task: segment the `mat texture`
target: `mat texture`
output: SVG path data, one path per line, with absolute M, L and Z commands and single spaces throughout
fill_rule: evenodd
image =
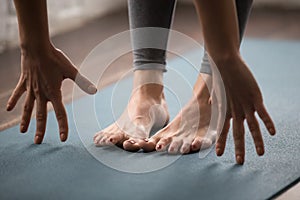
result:
M 300 87 L 300 69 L 299 65 L 300 49 L 300 43 L 291 41 L 270 41 L 247 39 L 243 45 L 243 55 L 250 66 L 261 87 L 267 107 L 273 118 L 277 128 L 277 135 L 272 137 L 267 134 L 266 130 L 262 127 L 266 148 L 266 154 L 262 157 L 258 157 L 255 153 L 253 142 L 247 131 L 246 160 L 244 166 L 235 166 L 233 143 L 231 133 L 224 157 L 218 158 L 213 151 L 201 160 L 198 153 L 176 157 L 155 153 L 148 154 L 142 153 L 128 153 L 116 149 L 94 148 L 91 137 L 98 128 L 94 123 L 93 116 L 87 116 L 84 111 L 84 107 L 90 104 L 91 97 L 85 97 L 67 106 L 70 129 L 70 135 L 67 143 L 59 143 L 57 124 L 53 112 L 49 113 L 46 136 L 42 145 L 33 145 L 35 122 L 32 121 L 28 134 L 20 135 L 18 125 L 0 133 L 0 199 L 146 199 L 244 199 L 264 199 L 269 198 L 281 191 L 300 177 Z M 120 96 L 111 101 L 112 91 L 117 91 L 113 85 L 97 93 L 95 106 L 97 118 L 104 127 L 113 121 L 113 117 L 110 111 L 111 105 L 119 105 L 120 109 L 125 105 Z M 140 157 L 145 157 L 149 163 L 159 163 L 157 159 L 174 158 L 174 162 L 164 168 L 157 170 L 146 169 L 147 173 L 129 173 L 123 171 L 129 171 L 134 167 L 142 172 L 143 165 L 138 161 Z M 170 65 L 191 82 L 195 81 L 196 74 L 186 68 L 183 60 L 176 59 L 169 62 Z M 172 118 L 180 107 L 171 89 L 166 92 Z M 109 162 L 113 164 L 123 157 L 125 161 L 136 161 L 136 164 L 128 163 L 129 167 L 119 166 L 123 172 L 109 167 Z M 105 160 L 104 164 L 93 157 L 98 153 L 104 155 L 111 155 L 111 160 Z M 130 79 L 122 80 L 119 89 L 125 91 L 121 88 L 130 86 Z M 171 81 L 173 75 L 166 73 L 166 79 Z M 182 84 L 177 84 L 177 90 L 182 90 Z M 187 55 L 195 58 L 196 54 L 191 52 Z

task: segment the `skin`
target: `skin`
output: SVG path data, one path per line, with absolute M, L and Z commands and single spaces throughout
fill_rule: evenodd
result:
M 264 145 L 261 132 L 255 112 L 256 112 L 263 122 L 271 135 L 275 134 L 275 127 L 273 122 L 264 105 L 262 95 L 255 79 L 248 67 L 242 59 L 239 52 L 239 39 L 237 19 L 234 0 L 223 1 L 213 0 L 208 1 L 202 0 L 196 0 L 195 3 L 203 28 L 203 33 L 207 50 L 216 64 L 224 83 L 227 99 L 227 105 L 219 105 L 222 106 L 227 106 L 227 112 L 224 126 L 218 128 L 222 130 L 216 144 L 216 155 L 221 156 L 224 152 L 227 137 L 230 126 L 230 120 L 232 119 L 233 132 L 235 148 L 236 162 L 243 165 L 245 159 L 244 122 L 246 120 L 254 141 L 258 155 L 264 155 Z
M 181 110 L 170 123 L 166 127 L 162 129 L 150 138 L 148 145 L 143 146 L 149 151 L 153 150 L 162 151 L 167 151 L 171 154 L 175 154 L 179 153 L 184 154 L 196 151 L 207 148 L 212 145 L 216 138 L 216 132 L 207 132 L 211 117 L 211 109 L 210 92 L 212 81 L 212 76 L 205 74 L 200 74 L 194 87 L 193 92 L 193 96 L 190 100 Z
M 226 106 L 225 121 L 224 125 L 218 124 L 219 135 L 216 146 L 216 155 L 221 156 L 224 152 L 229 129 L 231 125 L 230 120 L 232 121 L 236 160 L 237 164 L 243 164 L 245 159 L 244 122 L 246 120 L 255 144 L 257 153 L 260 156 L 264 154 L 264 144 L 260 128 L 255 113 L 260 117 L 271 135 L 275 134 L 275 126 L 264 105 L 262 95 L 255 79 L 248 67 L 242 59 L 239 52 L 239 38 L 238 27 L 235 4 L 232 0 L 228 1 L 210 0 L 211 1 L 200 0 L 194 1 L 203 27 L 203 33 L 207 50 L 215 63 L 220 73 L 224 83 L 227 101 L 227 105 L 218 104 L 220 113 Z M 210 98 L 209 89 L 205 87 L 204 79 L 203 75 L 200 75 L 194 87 L 194 96 L 190 101 L 179 113 L 169 125 L 161 130 L 151 138 L 146 145 L 138 144 L 148 151 L 156 150 L 161 151 L 167 150 L 170 153 L 186 153 L 211 145 L 214 139 L 210 134 L 206 135 L 207 125 L 211 115 L 208 102 Z M 216 98 L 219 85 L 213 82 L 212 90 L 215 91 L 212 100 L 213 103 L 218 103 L 218 99 Z M 191 127 L 197 127 L 197 131 L 191 131 Z M 205 114 L 200 115 L 198 111 Z M 212 80 L 212 77 L 205 77 Z
M 46 0 L 33 0 L 29 1 L 15 0 L 15 4 L 18 18 L 21 53 L 21 73 L 19 81 L 10 98 L 7 104 L 7 111 L 12 111 L 20 97 L 26 92 L 26 95 L 20 127 L 20 132 L 26 133 L 30 122 L 34 104 L 36 104 L 36 131 L 34 141 L 37 144 L 41 144 L 43 140 L 45 133 L 47 117 L 47 102 L 51 102 L 55 112 L 59 127 L 60 137 L 61 141 L 66 141 L 68 136 L 68 124 L 66 112 L 62 101 L 61 86 L 64 79 L 69 78 L 73 80 L 83 90 L 89 94 L 94 94 L 98 91 L 94 85 L 78 72 L 76 68 L 64 53 L 60 50 L 54 47 L 50 40 L 49 36 L 47 14 Z
M 116 144 L 117 145 L 124 148 L 125 150 L 134 152 L 144 148 L 145 151 L 148 143 L 148 139 L 152 128 L 161 129 L 169 120 L 169 115 L 163 91 L 162 79 L 163 73 L 161 70 L 136 70 L 134 73 L 134 79 L 132 95 L 124 112 L 118 120 L 106 128 L 95 134 L 94 139 L 95 146 L 107 146 Z M 146 81 L 150 78 L 155 77 L 155 80 Z

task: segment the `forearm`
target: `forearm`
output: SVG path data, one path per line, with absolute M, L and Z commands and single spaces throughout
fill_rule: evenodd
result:
M 47 11 L 47 7 L 46 0 L 32 0 L 28 1 L 20 0 L 14 0 L 15 5 L 18 19 L 19 30 L 20 44 L 22 50 L 34 49 L 39 50 L 46 48 L 48 48 L 50 43 L 48 26 Z
M 239 37 L 238 24 L 236 10 L 234 0 L 228 0 L 224 1 L 216 0 L 195 0 L 195 3 L 202 26 L 203 34 L 205 42 L 206 48 L 210 55 L 217 65 L 225 59 L 227 59 L 232 56 L 236 56 L 239 55 L 239 47 L 240 41 Z

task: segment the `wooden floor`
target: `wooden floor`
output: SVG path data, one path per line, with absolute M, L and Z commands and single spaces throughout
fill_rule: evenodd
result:
M 121 10 L 104 17 L 91 21 L 79 28 L 75 30 L 58 35 L 52 38 L 54 44 L 65 52 L 78 67 L 85 57 L 98 43 L 115 34 L 128 29 L 128 18 L 126 10 Z M 250 17 L 248 25 L 245 33 L 246 37 L 251 37 L 269 40 L 300 40 L 300 10 L 293 11 L 276 9 L 254 9 Z M 12 49 L 0 54 L 0 109 L 0 131 L 18 123 L 20 119 L 20 115 L 22 111 L 22 99 L 15 110 L 9 113 L 5 111 L 7 101 L 12 91 L 18 80 L 20 72 L 20 53 L 18 49 Z M 173 25 L 173 29 L 183 33 L 195 39 L 200 42 L 203 42 L 201 35 L 201 31 L 196 13 L 192 6 L 177 5 L 175 18 Z M 132 60 L 130 53 L 112 64 L 113 65 L 101 85 L 98 85 L 98 89 L 117 80 L 123 72 L 128 70 L 131 66 Z M 73 85 L 72 81 L 65 81 L 63 87 L 64 101 L 69 102 L 72 96 L 70 90 Z M 299 195 L 300 188 L 299 183 L 296 187 L 296 195 Z M 180 43 L 177 48 L 181 48 Z M 279 198 L 285 198 L 284 195 Z

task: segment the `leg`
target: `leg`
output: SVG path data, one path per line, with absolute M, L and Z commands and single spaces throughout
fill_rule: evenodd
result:
M 152 137 L 150 142 L 154 143 L 151 148 L 155 148 L 159 151 L 168 149 L 169 153 L 187 153 L 191 151 L 197 151 L 201 148 L 210 147 L 216 138 L 216 133 L 211 133 L 207 135 L 207 131 L 211 118 L 210 91 L 212 84 L 212 73 L 207 53 L 206 52 L 203 58 L 199 76 L 194 88 L 194 96 L 169 125 Z M 252 0 L 236 0 L 239 25 L 240 38 L 242 38 L 249 14 L 252 3 Z M 191 130 L 195 125 L 199 128 L 196 130 Z
M 172 19 L 175 0 L 128 0 L 130 27 L 132 31 L 132 39 L 134 62 L 134 79 L 132 95 L 127 107 L 120 119 L 116 122 L 95 135 L 94 139 L 95 145 L 105 145 L 118 144 L 123 145 L 125 150 L 133 151 L 137 151 L 147 145 L 147 139 L 152 128 L 161 128 L 169 121 L 169 116 L 163 92 L 163 72 L 167 70 L 165 69 L 166 61 L 166 55 L 165 50 L 167 46 L 168 36 L 170 26 Z M 155 27 L 162 28 L 157 30 L 149 27 Z

